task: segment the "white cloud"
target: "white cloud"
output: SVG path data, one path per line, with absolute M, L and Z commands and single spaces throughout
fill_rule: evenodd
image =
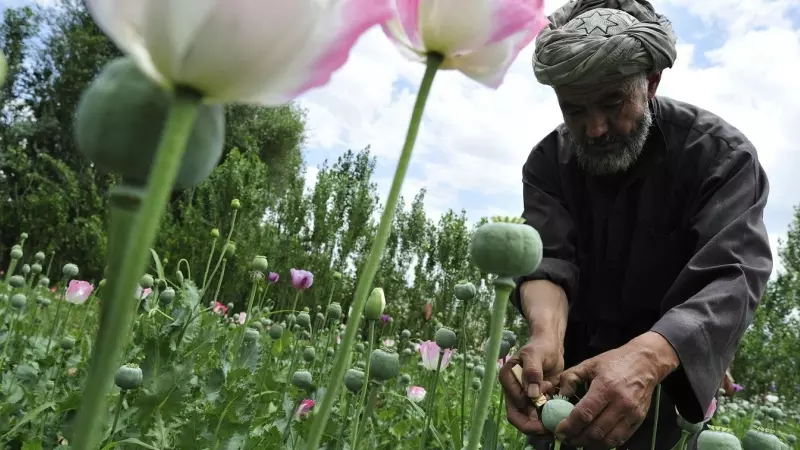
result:
M 796 152 L 795 130 L 800 120 L 800 91 L 795 89 L 796 74 L 800 72 L 800 33 L 786 20 L 775 19 L 786 16 L 791 6 L 790 0 L 708 0 L 704 2 L 665 0 L 670 5 L 689 9 L 709 24 L 722 24 L 729 37 L 724 45 L 705 54 L 712 67 L 699 68 L 691 65 L 697 47 L 690 37 L 681 37 L 680 55 L 674 68 L 665 72 L 659 93 L 709 109 L 741 129 L 755 145 L 771 181 L 771 199 L 766 213 L 773 242 L 785 234 L 787 223 L 769 222 L 769 217 L 789 217 L 792 205 L 800 203 L 800 195 L 791 166 L 800 167 L 800 152 Z M 474 219 L 477 213 L 518 215 L 521 211 L 521 168 L 531 148 L 563 120 L 551 88 L 537 84 L 530 65 L 534 45 L 529 46 L 518 58 L 499 90 L 489 90 L 455 72 L 439 72 L 426 109 L 412 164 L 403 192 L 409 201 L 420 187 L 428 188 L 426 204 L 431 214 L 465 208 Z M 413 106 L 415 91 L 424 70 L 423 66 L 405 61 L 377 28 L 361 38 L 348 63 L 326 87 L 307 94 L 301 101 L 309 110 L 310 132 L 309 148 L 338 152 L 347 148 L 358 149 L 371 145 L 388 178 L 393 172 Z M 389 179 L 378 179 L 382 195 L 388 191 Z M 470 199 L 477 194 L 488 203 L 479 203 Z M 558 5 L 549 2 L 548 11 Z

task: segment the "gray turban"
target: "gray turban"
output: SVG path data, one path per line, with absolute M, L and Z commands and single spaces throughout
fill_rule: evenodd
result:
M 656 12 L 647 0 L 572 0 L 549 16 L 550 24 L 537 37 L 533 65 L 535 76 L 540 83 L 553 86 L 580 85 L 614 81 L 638 73 L 649 71 L 660 71 L 673 65 L 677 55 L 675 44 L 676 40 L 670 21 Z

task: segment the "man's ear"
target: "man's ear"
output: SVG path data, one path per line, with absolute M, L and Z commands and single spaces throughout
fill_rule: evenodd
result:
M 654 98 L 656 94 L 656 92 L 661 80 L 661 72 L 656 72 L 649 75 L 647 79 L 648 79 L 648 99 L 650 100 Z

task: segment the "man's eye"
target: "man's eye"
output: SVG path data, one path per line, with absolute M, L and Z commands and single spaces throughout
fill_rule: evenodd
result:
M 604 106 L 605 109 L 612 110 L 617 109 L 622 106 L 622 102 L 612 102 L 614 103 L 609 103 L 605 105 Z

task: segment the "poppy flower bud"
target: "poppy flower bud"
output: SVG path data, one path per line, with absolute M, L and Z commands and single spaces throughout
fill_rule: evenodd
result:
M 357 353 L 363 353 L 364 351 L 364 344 L 359 342 L 355 344 L 354 349 Z
M 477 290 L 474 284 L 466 281 L 463 281 L 455 285 L 454 292 L 455 297 L 460 300 L 465 301 L 473 299 L 477 295 Z
M 11 287 L 15 288 L 19 288 L 25 285 L 25 280 L 23 276 L 19 275 L 14 275 L 9 278 L 8 283 Z
M 511 348 L 511 344 L 507 341 L 502 339 L 501 343 L 500 348 L 498 359 L 503 359 L 507 357 L 509 353 Z
M 329 348 L 326 349 L 326 355 L 327 357 L 331 357 L 334 356 L 335 352 L 334 349 L 329 347 Z
M 271 339 L 277 339 L 281 338 L 284 329 L 283 328 L 280 324 L 273 324 L 269 330 L 268 333 Z
M 411 335 L 410 331 L 406 329 L 403 329 L 401 333 L 401 338 L 405 340 L 409 339 Z
M 310 324 L 311 320 L 310 316 L 307 312 L 303 311 L 297 315 L 296 322 L 296 324 L 303 328 L 307 328 Z
M 484 376 L 485 370 L 484 366 L 480 365 L 478 365 L 474 367 L 474 373 L 475 373 L 477 377 L 481 378 Z
M 356 393 L 362 389 L 364 382 L 364 372 L 360 370 L 356 369 L 349 369 L 346 373 L 344 377 L 344 384 L 347 389 L 352 393 Z
M 29 235 L 26 233 L 24 232 L 20 234 L 20 238 L 23 242 L 28 239 Z
M 325 319 L 325 315 L 320 312 L 318 312 L 315 317 L 315 318 L 318 323 L 322 323 Z
M 310 389 L 313 385 L 312 380 L 312 375 L 309 371 L 301 370 L 295 372 L 292 376 L 292 384 L 301 389 L 306 390 Z
M 516 341 L 516 335 L 513 331 L 509 330 L 503 330 L 502 332 L 502 336 L 503 340 L 508 342 L 511 346 L 515 345 Z
M 41 273 L 43 269 L 43 267 L 38 262 L 31 265 L 31 272 L 35 275 L 37 275 Z
M 159 293 L 159 299 L 162 304 L 167 304 L 174 300 L 175 294 L 174 288 L 168 287 Z
M 542 261 L 542 244 L 540 235 L 533 227 L 526 225 L 522 219 L 516 218 L 493 218 L 494 222 L 485 224 L 477 228 L 473 234 L 470 248 L 471 258 L 481 271 L 502 276 L 515 277 L 533 273 Z
M 334 271 L 332 275 L 334 280 L 341 280 L 342 276 L 342 275 L 340 272 L 336 271 Z
M 145 274 L 141 279 L 139 285 L 144 289 L 152 288 L 154 284 L 154 278 L 150 275 L 149 274 Z
M 411 376 L 407 374 L 402 374 L 400 377 L 400 382 L 403 384 L 410 384 L 411 380 Z
M 474 369 L 474 364 L 470 362 L 468 363 L 466 363 L 466 369 L 471 371 L 472 370 Z
M 74 121 L 75 139 L 79 151 L 103 171 L 120 174 L 126 182 L 138 185 L 145 185 L 158 148 L 169 111 L 173 102 L 174 95 L 142 73 L 130 57 L 121 57 L 107 64 L 84 91 L 78 105 Z M 196 117 L 185 147 L 192 150 L 184 153 L 176 179 L 175 189 L 180 190 L 196 186 L 206 179 L 216 166 L 222 154 L 224 138 L 224 113 L 222 104 L 197 103 Z
M 229 310 L 234 308 L 234 304 L 232 303 L 228 303 L 226 306 Z
M 23 252 L 21 248 L 17 246 L 14 246 L 10 252 L 10 256 L 12 260 L 18 260 L 22 258 L 23 256 Z
M 45 277 L 40 277 L 38 283 L 40 286 L 47 287 L 50 283 L 50 282 L 49 278 Z
M 184 279 L 184 275 L 181 270 L 176 270 L 176 278 L 178 286 L 183 286 L 185 278 Z
M 458 340 L 455 332 L 451 329 L 444 327 L 437 329 L 435 336 L 435 341 L 438 346 L 443 349 L 451 349 L 457 346 Z
M 265 317 L 263 317 L 259 319 L 259 321 L 264 327 L 268 327 L 272 325 L 273 321 Z
M 36 300 L 37 304 L 38 304 L 42 307 L 46 307 L 50 305 L 51 304 L 51 300 L 49 298 L 45 297 L 38 297 Z
M 380 320 L 386 305 L 384 290 L 379 287 L 373 288 L 373 290 L 369 298 L 366 303 L 364 311 L 364 316 L 366 320 Z
M 60 345 L 61 349 L 66 351 L 74 348 L 76 344 L 76 339 L 72 337 L 68 336 L 66 337 L 65 337 L 61 340 Z
M 231 208 L 235 210 L 237 210 L 239 209 L 241 205 L 239 199 L 234 198 L 231 202 Z
M 328 318 L 335 321 L 340 320 L 342 313 L 342 308 L 340 304 L 335 301 L 328 306 L 327 311 Z
M 74 264 L 70 263 L 63 265 L 62 272 L 62 274 L 67 278 L 72 278 L 76 276 L 79 272 L 78 266 Z
M 31 268 L 29 264 L 23 264 L 22 268 L 21 266 L 21 271 L 24 275 L 28 275 L 31 271 Z
M 25 306 L 27 299 L 27 297 L 23 294 L 19 293 L 12 295 L 10 303 L 12 307 L 16 309 L 21 309 Z
M 225 254 L 226 258 L 230 258 L 234 255 L 236 250 L 236 246 L 234 242 L 230 241 L 226 244 L 225 249 Z
M 481 385 L 481 380 L 478 378 L 473 378 L 472 382 L 471 383 L 471 387 L 473 390 L 477 390 L 480 389 Z
M 413 350 L 409 348 L 406 348 L 401 351 L 401 355 L 405 357 L 411 356 L 415 353 L 414 352 Z
M 219 229 L 215 228 L 213 228 L 210 232 L 211 237 L 213 238 L 217 238 L 220 236 L 220 232 Z
M 259 340 L 260 335 L 259 331 L 253 328 L 247 328 L 245 331 L 244 337 L 244 341 L 247 342 L 255 342 Z
M 143 378 L 143 374 L 141 369 L 138 365 L 128 364 L 120 367 L 115 374 L 114 381 L 119 388 L 123 390 L 132 390 L 137 388 L 142 384 Z
M 36 252 L 34 256 L 34 260 L 39 263 L 41 263 L 45 260 L 46 256 L 44 252 L 40 251 L 38 252 Z
M 370 378 L 379 381 L 386 381 L 396 377 L 399 373 L 400 366 L 398 354 L 390 350 L 377 349 L 372 352 L 370 359 Z
M 155 286 L 160 290 L 162 290 L 166 288 L 167 286 L 166 281 L 160 278 L 156 278 L 155 281 Z
M 314 361 L 316 355 L 315 354 L 315 348 L 310 346 L 304 349 L 302 356 L 304 361 L 309 362 L 309 363 Z

